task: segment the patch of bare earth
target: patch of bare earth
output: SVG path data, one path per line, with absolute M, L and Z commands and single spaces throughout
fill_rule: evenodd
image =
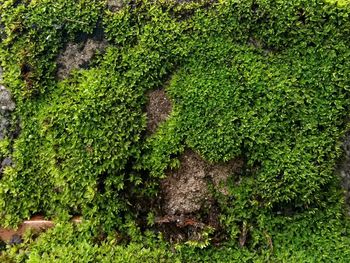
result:
M 90 38 L 78 43 L 68 43 L 62 53 L 58 56 L 57 61 L 58 66 L 57 75 L 58 79 L 62 80 L 68 77 L 73 70 L 82 68 L 86 67 L 97 52 L 102 52 L 106 48 L 107 44 L 107 40 L 99 39 Z
M 147 123 L 147 133 L 150 134 L 154 133 L 157 129 L 159 125 L 167 119 L 170 114 L 172 110 L 172 105 L 164 89 L 159 89 L 152 91 L 147 94 L 148 103 L 146 107 L 147 117 L 148 122 Z
M 215 229 L 219 228 L 218 215 L 219 212 L 214 198 L 210 189 L 210 185 L 214 186 L 215 190 L 225 195 L 229 194 L 226 184 L 229 177 L 234 175 L 240 173 L 243 168 L 243 160 L 238 158 L 224 163 L 211 164 L 201 158 L 198 154 L 191 150 L 186 150 L 180 158 L 180 167 L 176 170 L 171 170 L 167 172 L 167 177 L 162 181 L 161 186 L 162 194 L 163 198 L 162 203 L 164 216 L 158 217 L 156 221 L 165 231 L 169 238 L 176 241 L 193 240 L 194 236 L 200 236 L 200 232 L 206 227 L 209 226 Z M 169 235 L 169 228 L 171 230 Z
M 168 172 L 167 177 L 162 183 L 162 187 L 164 194 L 164 212 L 169 215 L 182 214 L 187 214 L 199 211 L 202 207 L 209 206 L 211 199 L 207 185 L 207 163 L 198 155 L 192 151 L 188 150 L 180 157 L 180 168 L 177 170 Z

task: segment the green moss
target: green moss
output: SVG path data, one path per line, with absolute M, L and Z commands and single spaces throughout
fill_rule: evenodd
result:
M 175 1 L 135 1 L 125 4 L 123 9 L 115 13 L 108 11 L 104 1 L 7 1 L 0 4 L 1 23 L 5 26 L 1 33 L 0 60 L 5 70 L 4 83 L 14 95 L 17 105 L 15 115 L 20 121 L 21 133 L 12 143 L 8 140 L 1 143 L 1 155 L 11 154 L 16 165 L 5 171 L 0 181 L 0 217 L 2 226 L 13 225 L 37 212 L 64 222 L 74 214 L 80 214 L 91 223 L 92 233 L 116 230 L 126 236 L 136 236 L 128 227 L 129 222 L 144 220 L 133 208 L 135 200 L 157 196 L 157 187 L 166 169 L 179 166 L 177 156 L 189 147 L 211 162 L 218 162 L 240 157 L 247 161 L 240 180 L 231 177 L 228 196 L 216 195 L 221 211 L 221 221 L 228 244 L 221 249 L 210 246 L 200 252 L 190 246 L 185 246 L 173 254 L 168 252 L 170 245 L 156 243 L 146 248 L 136 244 L 113 248 L 107 243 L 98 246 L 86 236 L 85 228 L 77 241 L 72 231 L 65 240 L 75 240 L 70 245 L 46 245 L 60 235 L 59 228 L 26 247 L 31 253 L 23 259 L 36 263 L 39 257 L 52 261 L 56 256 L 61 260 L 102 261 L 98 256 L 120 254 L 120 261 L 133 260 L 166 261 L 175 260 L 196 262 L 192 253 L 199 253 L 198 263 L 213 258 L 219 262 L 237 260 L 258 262 L 291 260 L 310 262 L 335 259 L 346 262 L 345 244 L 349 241 L 348 231 L 341 230 L 340 222 L 346 222 L 339 181 L 334 169 L 341 156 L 340 142 L 347 129 L 349 106 L 349 55 L 350 7 L 346 4 L 299 0 L 274 2 L 262 0 L 179 3 Z M 88 69 L 75 70 L 65 81 L 55 78 L 57 56 L 67 42 L 72 41 L 82 34 L 90 36 L 99 25 L 103 27 L 109 46 Z M 170 75 L 170 81 L 166 89 L 173 104 L 173 112 L 151 137 L 145 137 L 146 117 L 144 111 L 147 91 L 163 86 Z M 246 249 L 239 249 L 237 244 L 244 226 L 249 233 Z M 305 246 L 314 251 L 313 255 L 304 252 Z M 70 258 L 70 251 L 76 248 L 77 252 Z M 327 222 L 325 231 L 320 222 Z

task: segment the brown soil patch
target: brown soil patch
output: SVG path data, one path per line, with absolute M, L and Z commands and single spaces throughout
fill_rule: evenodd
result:
M 180 166 L 178 170 L 167 172 L 167 178 L 163 180 L 161 186 L 164 197 L 163 204 L 163 208 L 166 215 L 177 215 L 194 213 L 206 208 L 209 208 L 213 202 L 212 196 L 208 188 L 209 183 L 213 183 L 214 187 L 223 194 L 228 194 L 227 187 L 225 186 L 226 182 L 230 175 L 237 173 L 243 166 L 243 161 L 240 159 L 235 159 L 226 163 L 210 164 L 204 160 L 197 154 L 191 150 L 187 150 L 180 158 Z
M 162 187 L 164 194 L 164 210 L 168 215 L 181 214 L 187 214 L 199 211 L 204 206 L 210 204 L 210 196 L 206 179 L 206 162 L 198 155 L 192 151 L 186 151 L 180 158 L 180 168 L 177 170 L 168 172 L 167 177 L 162 183 Z
M 153 91 L 152 91 L 147 94 L 148 102 L 147 107 L 146 105 L 147 117 L 148 120 L 147 125 L 147 132 L 150 134 L 154 133 L 157 129 L 160 123 L 165 121 L 168 117 L 172 110 L 172 105 L 164 89 L 158 89 Z
M 222 239 L 219 217 L 220 211 L 209 185 L 213 186 L 215 190 L 225 195 L 228 195 L 227 182 L 229 177 L 241 172 L 243 168 L 243 160 L 239 158 L 223 163 L 210 164 L 192 150 L 186 150 L 180 157 L 180 167 L 176 170 L 169 170 L 165 179 L 161 183 L 162 198 L 161 203 L 162 216 L 157 217 L 155 221 L 159 230 L 163 233 L 165 238 L 171 242 L 182 242 L 187 240 L 198 241 L 203 241 L 203 231 L 209 227 L 214 230 L 212 238 L 212 243 L 220 243 Z
M 86 67 L 86 66 L 98 51 L 103 51 L 106 47 L 108 43 L 104 40 L 95 39 L 89 38 L 83 42 L 77 43 L 68 43 L 65 48 L 63 52 L 61 53 L 57 59 L 58 69 L 57 73 L 57 77 L 61 80 L 67 78 L 70 74 L 72 70 Z

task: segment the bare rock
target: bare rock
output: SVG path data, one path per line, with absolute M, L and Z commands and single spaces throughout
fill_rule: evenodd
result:
M 213 201 L 212 195 L 208 188 L 208 183 L 213 183 L 217 190 L 224 194 L 227 194 L 226 182 L 229 177 L 241 169 L 243 165 L 243 161 L 240 159 L 236 159 L 226 163 L 216 164 L 210 164 L 204 160 L 197 154 L 188 149 L 180 158 L 180 166 L 178 170 L 167 172 L 167 178 L 164 179 L 162 183 L 162 190 L 164 197 L 163 204 L 165 213 L 169 215 L 182 214 L 188 214 L 197 212 L 204 208 L 209 207 Z
M 112 12 L 116 12 L 120 10 L 121 8 L 122 10 L 123 4 L 124 6 L 123 0 L 108 0 L 107 2 L 107 6 L 110 11 Z
M 77 69 L 84 68 L 90 62 L 93 57 L 98 51 L 103 51 L 106 47 L 108 43 L 104 40 L 96 39 L 92 38 L 88 38 L 87 40 L 80 43 L 68 43 L 65 48 L 63 52 L 58 56 L 57 62 L 58 66 L 57 77 L 61 80 L 67 78 L 70 74 L 72 70 Z
M 15 108 L 15 104 L 13 100 L 12 99 L 11 93 L 2 85 L 0 85 L 0 109 L 2 113 L 3 113 L 7 111 L 13 111 Z
M 147 117 L 148 120 L 147 125 L 147 132 L 151 134 L 155 132 L 160 124 L 166 120 L 170 114 L 172 110 L 172 105 L 164 89 L 159 89 L 152 91 L 147 94 L 148 102 L 147 107 L 146 105 Z
M 14 138 L 15 136 L 13 132 L 10 132 L 10 128 L 14 125 L 12 122 L 12 117 L 11 115 L 13 110 L 15 109 L 16 105 L 12 98 L 10 91 L 7 89 L 2 85 L 1 84 L 3 80 L 3 70 L 0 66 L 0 140 L 2 140 L 6 138 Z M 2 174 L 4 169 L 9 166 L 13 165 L 13 163 L 11 157 L 7 156 L 0 156 L 0 163 L 1 161 L 0 170 L 0 174 Z
M 15 103 L 12 99 L 12 98 L 11 94 L 9 90 L 4 87 L 6 86 L 1 85 L 3 72 L 3 70 L 0 66 L 0 139 L 4 139 L 8 134 L 8 130 L 11 123 L 11 113 L 15 108 Z

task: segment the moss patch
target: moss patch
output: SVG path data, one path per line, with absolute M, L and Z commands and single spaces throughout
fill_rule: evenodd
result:
M 41 213 L 60 222 L 65 221 L 75 214 L 82 214 L 92 233 L 91 241 L 80 237 L 72 246 L 87 247 L 97 253 L 104 253 L 93 245 L 100 236 L 105 237 L 118 233 L 120 242 L 128 242 L 157 231 L 152 217 L 158 210 L 160 184 L 169 169 L 181 168 L 181 156 L 188 148 L 198 153 L 203 161 L 214 166 L 239 158 L 244 162 L 238 179 L 229 175 L 224 192 L 206 190 L 215 200 L 220 218 L 220 233 L 214 233 L 209 229 L 203 229 L 200 239 L 188 241 L 177 259 L 187 260 L 198 247 L 209 248 L 200 253 L 202 262 L 212 256 L 221 260 L 231 253 L 245 261 L 270 258 L 283 259 L 290 257 L 307 262 L 313 260 L 301 250 L 306 246 L 315 247 L 304 239 L 311 233 L 313 242 L 323 249 L 324 254 L 317 254 L 317 259 L 330 258 L 337 252 L 339 261 L 347 258 L 343 244 L 349 241 L 349 235 L 339 226 L 348 224 L 338 176 L 334 171 L 341 156 L 340 141 L 348 130 L 350 55 L 348 47 L 350 24 L 348 20 L 350 9 L 347 3 L 301 0 L 270 2 L 261 0 L 247 1 L 129 1 L 115 11 L 110 1 L 16 1 L 8 0 L 0 4 L 1 28 L 0 61 L 4 71 L 4 84 L 11 92 L 16 102 L 13 118 L 20 121 L 21 132 L 17 138 L 7 138 L 1 147 L 10 155 L 15 165 L 5 169 L 0 180 L 0 217 L 2 226 L 14 225 L 36 213 Z M 61 50 L 82 35 L 90 35 L 101 26 L 110 46 L 86 68 L 74 72 L 63 80 L 56 79 L 57 59 Z M 171 112 L 151 136 L 147 135 L 147 94 L 164 85 L 171 73 L 172 77 L 166 91 L 172 103 Z M 212 245 L 217 234 L 224 245 L 224 250 L 216 250 Z M 289 234 L 297 240 L 292 244 L 282 240 Z M 151 206 L 136 209 L 149 199 Z M 30 247 L 34 252 L 42 249 L 40 241 L 38 247 Z M 321 230 L 320 222 L 325 222 L 326 230 Z M 335 241 L 327 248 L 330 239 Z

